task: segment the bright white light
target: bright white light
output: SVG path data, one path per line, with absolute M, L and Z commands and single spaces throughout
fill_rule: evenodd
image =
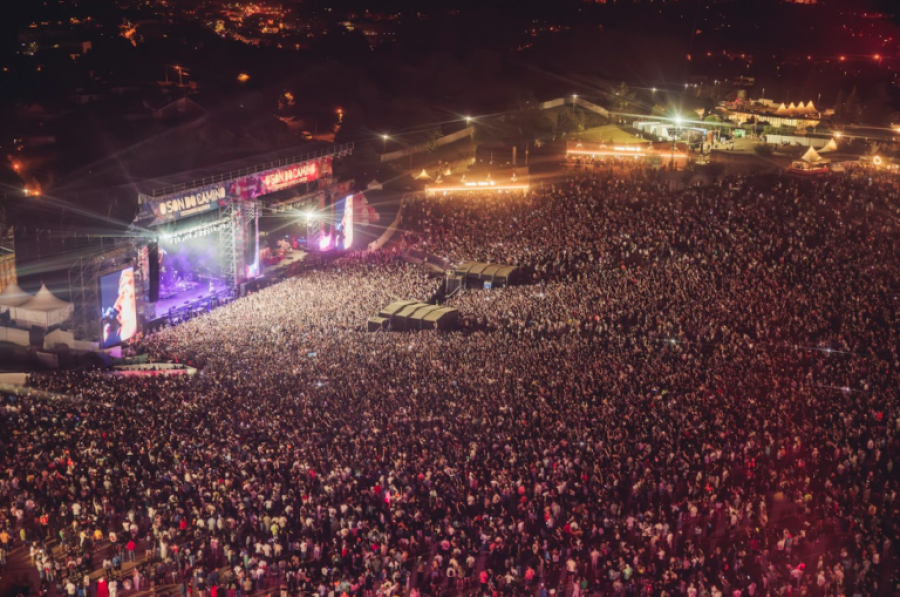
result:
M 323 250 L 327 250 L 330 246 L 331 242 L 331 240 L 330 236 L 323 236 L 319 241 L 319 249 L 325 251 Z
M 312 222 L 316 218 L 316 214 L 313 210 L 309 210 L 304 213 L 304 216 L 307 222 Z

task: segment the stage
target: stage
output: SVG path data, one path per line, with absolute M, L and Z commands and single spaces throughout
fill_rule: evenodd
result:
M 190 306 L 194 308 L 204 307 L 207 300 L 213 298 L 217 295 L 221 298 L 229 295 L 229 289 L 223 280 L 213 280 L 213 289 L 210 290 L 209 280 L 196 283 L 193 287 L 185 290 L 165 292 L 160 288 L 160 300 L 155 303 L 155 318 L 166 317 L 171 309 L 180 310 Z

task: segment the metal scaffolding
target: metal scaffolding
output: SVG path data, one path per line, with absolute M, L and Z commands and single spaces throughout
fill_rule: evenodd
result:
M 226 225 L 219 231 L 219 250 L 221 257 L 221 269 L 229 287 L 234 290 L 239 270 L 238 257 L 240 253 L 238 244 L 239 240 L 236 233 L 236 224 L 239 220 L 238 215 L 238 208 L 234 203 L 230 203 L 221 209 L 220 220 L 226 220 Z
M 72 317 L 72 321 L 75 335 L 80 338 L 93 338 L 99 331 L 98 322 L 100 318 L 99 295 L 99 271 L 95 257 L 88 258 L 82 257 L 69 269 L 68 277 L 71 299 L 74 308 Z M 97 313 L 90 313 L 95 305 Z

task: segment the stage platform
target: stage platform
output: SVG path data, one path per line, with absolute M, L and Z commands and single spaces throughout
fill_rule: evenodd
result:
M 155 304 L 155 312 L 157 318 L 166 316 L 171 308 L 182 309 L 190 305 L 199 301 L 204 301 L 220 293 L 227 293 L 229 289 L 223 281 L 215 280 L 213 283 L 213 291 L 210 290 L 208 281 L 199 283 L 192 289 L 183 291 L 173 294 L 165 299 L 161 298 Z

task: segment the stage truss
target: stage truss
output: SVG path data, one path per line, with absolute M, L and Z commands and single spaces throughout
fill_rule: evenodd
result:
M 252 233 L 253 237 L 257 239 L 254 251 L 258 256 L 258 218 L 261 210 L 258 202 L 234 202 L 222 208 L 219 222 L 226 224 L 220 229 L 219 238 L 219 247 L 223 272 L 227 271 L 226 281 L 230 288 L 234 289 L 247 278 L 246 271 L 246 264 L 244 247 L 248 233 Z

